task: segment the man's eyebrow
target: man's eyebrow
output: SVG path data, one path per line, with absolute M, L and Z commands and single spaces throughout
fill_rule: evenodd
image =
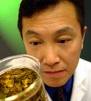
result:
M 60 35 L 58 34 L 62 35 L 66 34 L 73 35 L 73 33 L 75 33 L 74 29 L 70 27 L 66 27 L 62 28 L 56 31 L 55 33 L 58 35 Z
M 25 32 L 25 34 L 30 36 L 35 35 L 39 35 L 39 33 L 31 30 L 29 30 Z
M 61 28 L 53 33 L 55 34 L 55 32 L 57 36 L 62 35 L 66 35 L 64 34 L 68 35 L 66 34 L 71 35 L 73 36 L 73 33 L 75 33 L 74 29 L 70 27 L 64 27 L 62 28 Z M 41 34 L 37 32 L 32 30 L 28 30 L 24 33 L 27 35 L 31 36 L 35 35 L 39 35 Z

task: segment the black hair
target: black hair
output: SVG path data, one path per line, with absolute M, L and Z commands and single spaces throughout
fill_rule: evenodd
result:
M 43 10 L 48 9 L 48 7 L 57 5 L 59 2 L 64 1 L 66 0 L 64 0 L 22 0 L 20 5 L 18 19 L 18 28 L 21 34 L 22 34 L 22 18 L 24 17 L 28 17 L 26 18 L 31 17 L 35 14 L 35 13 Z M 84 6 L 84 0 L 67 0 L 68 1 L 72 3 L 75 7 L 77 14 L 77 18 L 81 26 L 82 31 L 84 26 L 85 20 L 85 16 L 84 11 L 85 13 Z

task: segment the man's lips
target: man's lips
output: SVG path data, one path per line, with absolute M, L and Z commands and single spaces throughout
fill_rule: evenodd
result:
M 49 77 L 61 77 L 65 76 L 66 70 L 59 70 L 57 71 L 44 71 L 43 74 Z

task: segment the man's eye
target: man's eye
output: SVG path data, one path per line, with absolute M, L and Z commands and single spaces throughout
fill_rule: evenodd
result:
M 57 42 L 63 44 L 64 44 L 70 41 L 70 39 L 60 39 L 62 40 L 58 40 Z
M 32 41 L 34 42 L 29 42 L 29 44 L 34 45 L 40 45 L 42 43 L 38 41 Z

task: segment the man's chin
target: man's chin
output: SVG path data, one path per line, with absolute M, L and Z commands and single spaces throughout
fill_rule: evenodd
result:
M 55 81 L 51 81 L 47 82 L 49 81 L 43 83 L 45 83 L 45 84 L 51 87 L 58 87 L 62 86 L 66 84 L 67 80 L 62 80 L 64 81 L 53 82 Z

